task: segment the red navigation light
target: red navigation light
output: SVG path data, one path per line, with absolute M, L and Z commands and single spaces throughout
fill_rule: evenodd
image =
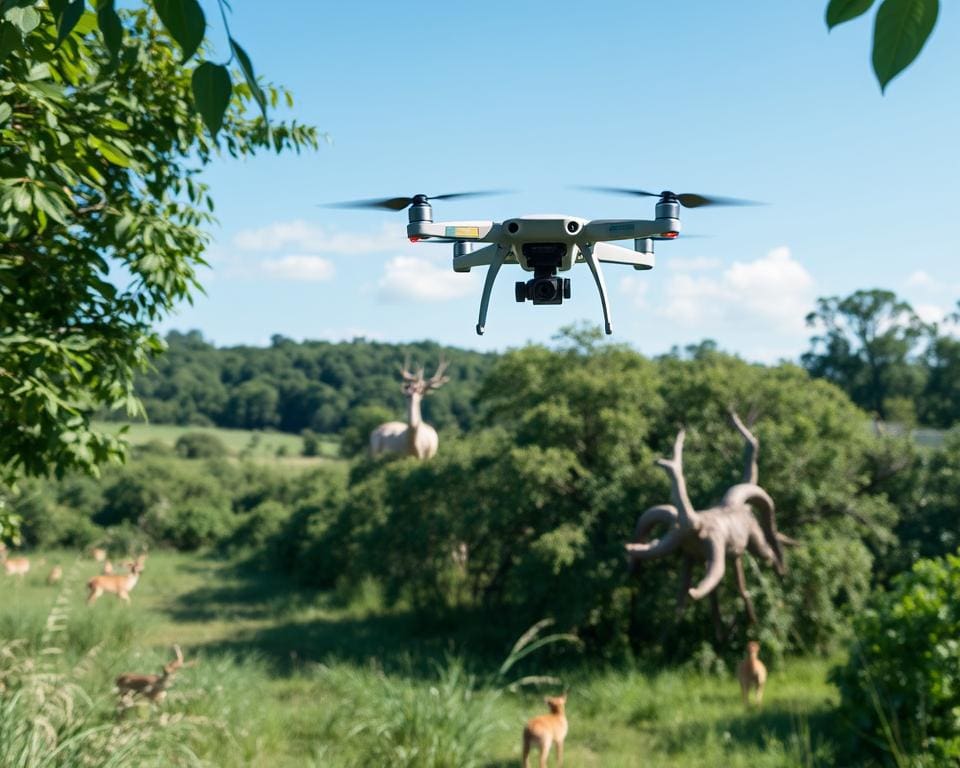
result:
M 660 236 L 666 239 L 674 239 L 678 237 L 679 233 L 678 231 L 668 231 L 660 234 Z
M 408 238 L 411 243 L 416 243 L 421 241 L 423 238 L 416 236 L 412 236 Z

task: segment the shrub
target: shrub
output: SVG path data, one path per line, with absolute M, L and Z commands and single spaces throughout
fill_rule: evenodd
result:
M 303 444 L 302 445 L 302 455 L 306 457 L 312 457 L 320 455 L 320 442 L 316 433 L 306 428 L 302 433 Z
M 856 749 L 892 752 L 900 765 L 906 764 L 906 757 L 925 755 L 940 763 L 960 761 L 960 599 L 960 555 L 949 555 L 944 558 L 918 561 L 910 571 L 895 578 L 889 591 L 876 594 L 871 605 L 855 622 L 856 637 L 847 665 L 833 670 L 833 679 L 841 690 L 841 709 L 860 735 Z
M 223 442 L 215 435 L 203 432 L 188 432 L 179 437 L 175 444 L 175 449 L 178 455 L 188 459 L 211 458 L 219 458 L 227 455 L 227 449 Z

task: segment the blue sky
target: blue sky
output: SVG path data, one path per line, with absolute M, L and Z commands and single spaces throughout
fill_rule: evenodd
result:
M 466 276 L 450 272 L 450 246 L 405 243 L 405 214 L 329 210 L 317 204 L 346 199 L 493 188 L 519 190 L 508 196 L 434 205 L 435 219 L 500 219 L 531 213 L 563 213 L 593 218 L 652 217 L 653 202 L 591 194 L 567 188 L 582 183 L 738 196 L 769 202 L 765 207 L 685 211 L 684 231 L 711 237 L 658 244 L 656 270 L 642 273 L 608 264 L 615 337 L 650 355 L 709 337 L 750 359 L 769 361 L 800 354 L 809 335 L 802 321 L 816 297 L 872 287 L 893 288 L 933 320 L 960 300 L 960 259 L 953 192 L 960 187 L 960 16 L 953 4 L 943 4 L 936 30 L 920 58 L 881 95 L 869 65 L 872 21 L 866 17 L 826 33 L 821 2 L 459 2 L 415 3 L 234 2 L 233 30 L 264 77 L 290 87 L 297 100 L 292 115 L 329 133 L 331 143 L 308 155 L 219 161 L 208 171 L 220 219 L 203 279 L 207 293 L 163 323 L 165 328 L 198 328 L 217 344 L 266 343 L 274 332 L 298 339 L 368 337 L 396 341 L 427 338 L 478 349 L 498 349 L 551 338 L 561 326 L 583 319 L 600 323 L 599 301 L 586 268 L 573 270 L 573 299 L 559 308 L 514 304 L 513 283 L 522 272 L 504 269 L 496 286 L 485 337 L 473 334 L 483 269 Z

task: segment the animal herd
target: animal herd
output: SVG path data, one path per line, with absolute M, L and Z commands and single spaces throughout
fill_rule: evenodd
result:
M 178 645 L 174 645 L 175 658 L 163 666 L 160 674 L 122 673 L 115 681 L 120 713 L 134 705 L 138 699 L 144 699 L 151 703 L 158 703 L 163 700 L 177 673 L 182 668 L 191 666 L 197 662 L 185 663 L 181 649 Z M 92 605 L 105 593 L 114 594 L 126 604 L 130 604 L 130 592 L 135 588 L 146 565 L 147 555 L 143 552 L 135 558 L 124 562 L 125 572 L 116 572 L 106 550 L 101 547 L 94 547 L 88 552 L 93 560 L 100 564 L 101 573 L 87 580 L 87 605 Z M 3 565 L 5 575 L 17 577 L 21 582 L 31 569 L 31 560 L 24 556 L 10 557 L 5 544 L 0 541 L 0 561 Z M 54 564 L 46 578 L 46 583 L 52 586 L 61 583 L 64 577 L 63 565 Z M 38 563 L 43 564 L 42 558 Z

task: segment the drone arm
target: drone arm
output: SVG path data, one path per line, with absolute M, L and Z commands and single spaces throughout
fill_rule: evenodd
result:
M 476 329 L 478 335 L 483 335 L 488 309 L 489 302 L 491 295 L 493 286 L 500 268 L 504 263 L 511 249 L 507 246 L 501 244 L 496 246 L 496 252 L 490 261 L 485 280 L 481 300 L 478 322 Z
M 496 257 L 499 245 L 491 244 L 472 252 L 464 254 L 460 256 L 454 256 L 453 261 L 453 265 L 454 271 L 469 271 L 470 268 L 478 266 L 490 265 Z M 504 263 L 515 263 L 516 260 L 510 251 Z
M 585 238 L 593 243 L 664 236 L 671 237 L 668 233 L 681 231 L 681 222 L 677 219 L 658 219 L 656 220 L 597 220 L 591 221 L 584 226 L 582 231 Z
M 413 239 L 446 238 L 469 241 L 494 242 L 498 239 L 500 232 L 500 225 L 490 221 L 450 221 L 446 222 L 413 222 L 407 225 L 407 237 Z
M 651 253 L 641 253 L 625 247 L 603 242 L 593 243 L 594 254 L 599 262 L 631 265 L 639 269 L 652 269 L 655 264 L 655 256 Z
M 598 260 L 594 252 L 594 244 L 584 244 L 580 246 L 581 253 L 584 259 L 590 268 L 597 286 L 600 296 L 605 326 L 605 331 L 607 335 L 612 334 L 612 328 L 609 311 L 608 298 L 604 277 Z

